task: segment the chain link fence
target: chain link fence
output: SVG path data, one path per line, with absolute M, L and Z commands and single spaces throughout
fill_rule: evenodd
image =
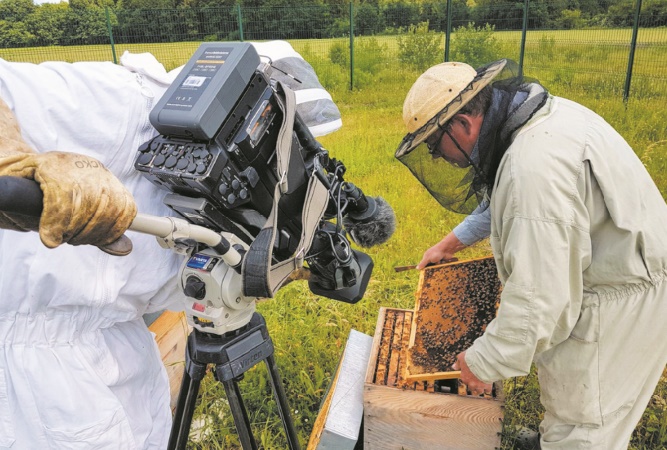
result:
M 511 2 L 481 2 L 472 9 L 462 0 L 450 0 L 443 2 L 407 3 L 400 1 L 379 6 L 367 3 L 358 4 L 246 7 L 239 5 L 212 8 L 142 9 L 73 8 L 65 3 L 39 5 L 25 15 L 7 13 L 0 4 L 0 57 L 14 61 L 39 62 L 49 60 L 77 61 L 104 60 L 117 62 L 123 51 L 150 52 L 169 69 L 184 64 L 202 41 L 242 41 L 287 40 L 313 65 L 326 88 L 360 88 L 385 81 L 412 80 L 429 66 L 444 60 L 460 60 L 476 66 L 504 56 L 518 61 L 527 75 L 540 79 L 545 85 L 622 98 L 649 98 L 665 96 L 667 89 L 667 2 L 660 0 L 643 0 L 577 2 L 577 9 L 563 0 Z

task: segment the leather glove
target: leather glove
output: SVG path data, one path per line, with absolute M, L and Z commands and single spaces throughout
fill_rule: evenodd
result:
M 94 158 L 74 153 L 54 152 L 40 154 L 30 153 L 0 154 L 0 176 L 12 176 L 33 179 L 39 183 L 44 195 L 42 216 L 39 221 L 39 233 L 42 241 L 48 248 L 54 248 L 63 243 L 78 245 L 89 244 L 103 246 L 117 240 L 130 225 L 137 212 L 136 205 L 131 195 L 116 177 Z M 22 230 L 34 229 L 34 221 L 30 222 L 26 217 L 4 215 L 0 220 L 3 227 Z
M 20 129 L 14 115 L 4 101 L 0 101 L 0 158 L 13 155 L 20 154 L 34 153 L 33 149 L 29 147 L 22 137 Z M 29 216 L 14 214 L 9 215 L 0 211 L 0 228 L 21 231 L 35 231 L 39 229 L 39 217 Z

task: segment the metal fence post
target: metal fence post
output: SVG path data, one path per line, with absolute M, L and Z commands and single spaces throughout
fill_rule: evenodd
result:
M 623 101 L 627 102 L 631 85 L 631 81 L 634 62 L 634 58 L 637 40 L 641 7 L 642 5 L 642 0 L 637 0 L 637 6 L 635 12 L 633 31 L 631 40 L 625 84 L 624 86 Z
M 239 38 L 242 43 L 244 40 L 243 32 L 242 17 L 241 7 L 240 3 L 237 3 L 237 12 L 239 31 Z
M 524 0 L 522 32 L 519 60 L 519 77 L 523 76 L 524 57 L 525 51 L 525 44 L 527 32 L 528 18 L 529 0 Z
M 111 24 L 110 21 L 110 16 L 108 7 L 105 7 L 105 11 L 107 26 L 110 42 L 112 53 L 113 60 L 114 64 L 117 64 L 117 58 L 115 49 L 115 45 L 113 37 Z
M 350 2 L 349 6 L 350 26 L 350 90 L 353 90 L 354 82 L 354 20 L 353 15 L 354 11 L 353 6 L 353 2 Z
M 446 9 L 446 14 L 447 20 L 446 24 L 445 41 L 445 49 L 444 60 L 445 62 L 449 61 L 450 55 L 449 53 L 450 51 L 451 23 L 452 23 L 451 17 L 452 15 L 452 0 L 447 0 Z

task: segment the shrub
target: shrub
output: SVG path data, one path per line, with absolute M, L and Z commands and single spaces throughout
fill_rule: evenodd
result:
M 501 57 L 501 48 L 499 43 L 493 35 L 495 28 L 487 23 L 482 27 L 477 27 L 472 23 L 468 23 L 466 27 L 462 26 L 455 29 L 455 33 L 452 39 L 451 47 L 452 59 L 464 62 L 474 67 L 477 67 L 498 59 Z
M 382 66 L 386 66 L 388 62 L 387 56 L 388 50 L 387 45 L 381 43 L 374 37 L 364 38 L 355 40 L 355 69 L 365 72 L 372 73 L 378 71 Z
M 350 66 L 350 58 L 349 45 L 345 45 L 336 41 L 331 47 L 329 51 L 329 58 L 331 62 L 337 65 L 345 68 Z
M 443 53 L 440 45 L 441 35 L 428 30 L 428 22 L 423 22 L 416 26 L 411 25 L 408 30 L 407 34 L 401 35 L 397 38 L 399 61 L 419 71 L 423 71 L 429 67 L 442 60 Z
M 556 24 L 559 28 L 568 29 L 582 28 L 585 24 L 584 20 L 581 16 L 581 11 L 577 9 L 573 10 L 565 9 L 561 11 L 560 16 L 556 21 Z
M 31 45 L 35 41 L 35 36 L 29 32 L 25 24 L 21 22 L 14 23 L 3 20 L 0 20 L 0 47 L 6 48 L 15 47 L 23 47 Z

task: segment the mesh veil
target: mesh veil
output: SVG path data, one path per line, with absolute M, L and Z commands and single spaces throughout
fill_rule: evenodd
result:
M 451 117 L 453 108 L 456 112 L 469 101 L 472 96 L 465 93 L 473 91 L 476 80 L 481 79 L 489 67 L 494 66 L 495 62 L 478 69 L 476 78 L 452 101 L 422 127 L 404 138 L 396 153 L 397 158 L 404 164 L 438 202 L 447 209 L 464 215 L 482 211 L 478 206 L 490 197 L 497 169 L 501 159 L 511 142 L 512 134 L 529 120 L 544 104 L 548 96 L 547 91 L 535 80 L 522 77 L 515 62 L 507 60 L 502 70 L 495 76 L 490 84 L 493 90 L 492 103 L 485 115 L 477 144 L 471 155 L 472 164 L 464 168 L 452 165 L 441 158 L 433 158 L 430 154 L 424 140 L 444 126 L 442 118 Z M 413 147 L 413 142 L 418 144 Z

